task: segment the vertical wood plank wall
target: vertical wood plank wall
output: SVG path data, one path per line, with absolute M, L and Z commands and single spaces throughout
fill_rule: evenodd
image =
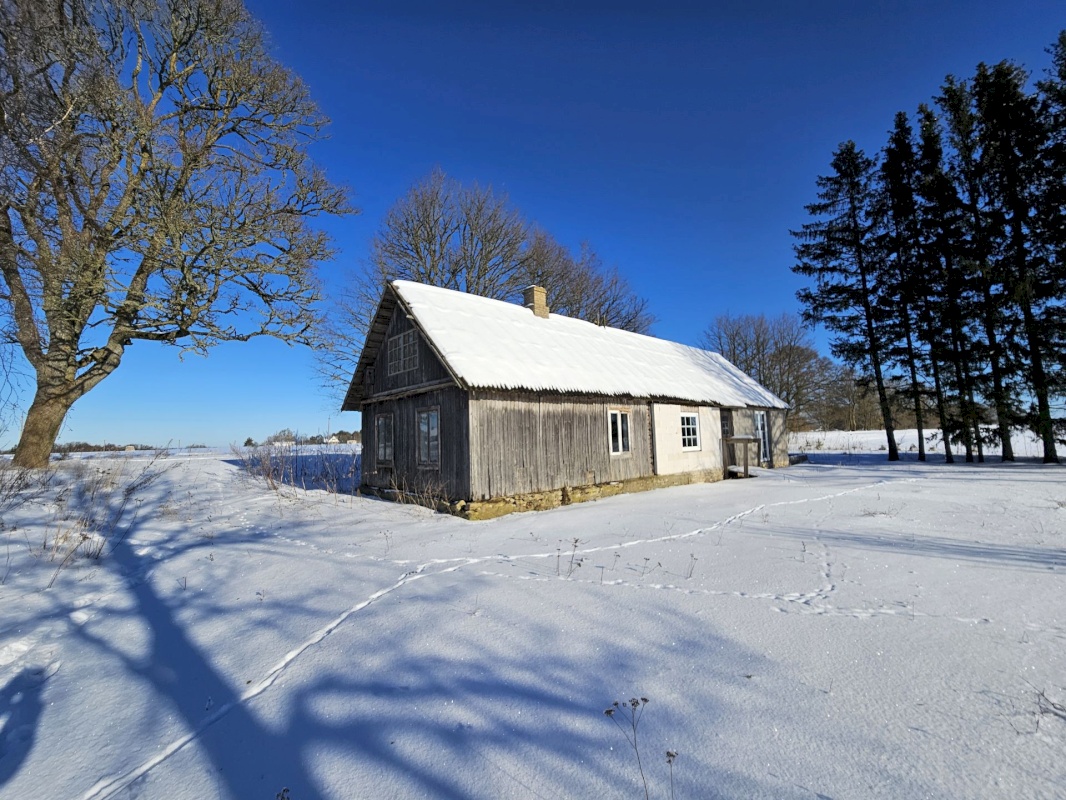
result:
M 419 493 L 425 492 L 453 499 L 467 499 L 470 495 L 468 404 L 466 392 L 456 387 L 445 387 L 411 396 L 366 403 L 363 408 L 362 428 L 363 442 L 363 484 L 380 489 L 400 489 Z M 438 468 L 427 468 L 417 463 L 417 414 L 418 410 L 437 407 L 440 413 L 440 462 Z M 383 413 L 393 413 L 394 460 L 390 467 L 377 464 L 376 416 Z
M 543 397 L 532 394 L 478 392 L 470 398 L 470 486 L 472 499 L 485 499 L 653 475 L 649 405 L 647 401 Z M 631 453 L 619 455 L 610 454 L 608 413 L 612 408 L 630 412 Z
M 371 398 L 377 394 L 390 392 L 413 386 L 450 378 L 449 373 L 420 334 L 417 338 L 418 364 L 416 369 L 390 376 L 388 374 L 388 343 L 390 338 L 414 328 L 413 324 L 406 316 L 401 307 L 397 306 L 387 330 L 386 336 L 373 364 L 374 374 L 374 382 L 365 395 Z

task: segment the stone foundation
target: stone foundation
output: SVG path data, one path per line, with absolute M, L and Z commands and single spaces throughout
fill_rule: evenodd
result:
M 516 512 L 552 509 L 561 506 L 632 492 L 638 492 L 668 487 L 723 480 L 723 470 L 714 469 L 667 475 L 645 477 L 577 487 L 563 487 L 558 489 L 469 502 L 464 500 L 449 501 L 420 495 L 408 494 L 395 490 L 376 490 L 372 487 L 361 487 L 362 492 L 391 500 L 422 505 L 444 513 L 450 513 L 468 520 L 485 520 Z

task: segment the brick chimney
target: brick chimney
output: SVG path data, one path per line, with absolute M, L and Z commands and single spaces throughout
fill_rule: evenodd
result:
M 549 316 L 549 309 L 546 302 L 546 288 L 535 285 L 527 286 L 523 291 L 523 303 L 524 307 L 531 309 L 536 316 L 547 319 Z

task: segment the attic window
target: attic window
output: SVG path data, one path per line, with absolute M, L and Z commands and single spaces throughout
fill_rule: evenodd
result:
M 610 451 L 612 455 L 618 455 L 630 452 L 629 417 L 629 412 L 621 410 L 610 410 L 609 417 Z
M 417 338 L 417 331 L 413 329 L 392 337 L 388 341 L 388 374 L 391 376 L 417 369 L 418 363 Z

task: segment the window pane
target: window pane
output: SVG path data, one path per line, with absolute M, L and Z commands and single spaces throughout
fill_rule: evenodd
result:
M 767 422 L 766 412 L 759 411 L 755 413 L 755 422 L 756 434 L 760 442 L 760 461 L 769 462 L 770 458 L 769 433 Z
M 619 419 L 619 412 L 611 411 L 610 417 L 611 452 L 616 453 L 620 452 Z
M 421 464 L 438 464 L 440 457 L 439 426 L 439 411 L 435 410 L 418 412 L 418 459 Z
M 622 452 L 630 452 L 629 431 L 629 417 L 628 413 L 620 412 L 621 432 L 621 448 Z
M 377 415 L 375 429 L 377 445 L 377 457 L 379 462 L 391 462 L 393 455 L 393 441 L 392 418 L 392 414 Z
M 392 337 L 388 341 L 388 372 L 389 376 L 416 369 L 418 365 L 417 350 L 417 330 L 410 330 Z
M 694 449 L 699 447 L 698 420 L 697 415 L 685 414 L 681 416 L 681 427 L 682 447 L 687 448 Z

